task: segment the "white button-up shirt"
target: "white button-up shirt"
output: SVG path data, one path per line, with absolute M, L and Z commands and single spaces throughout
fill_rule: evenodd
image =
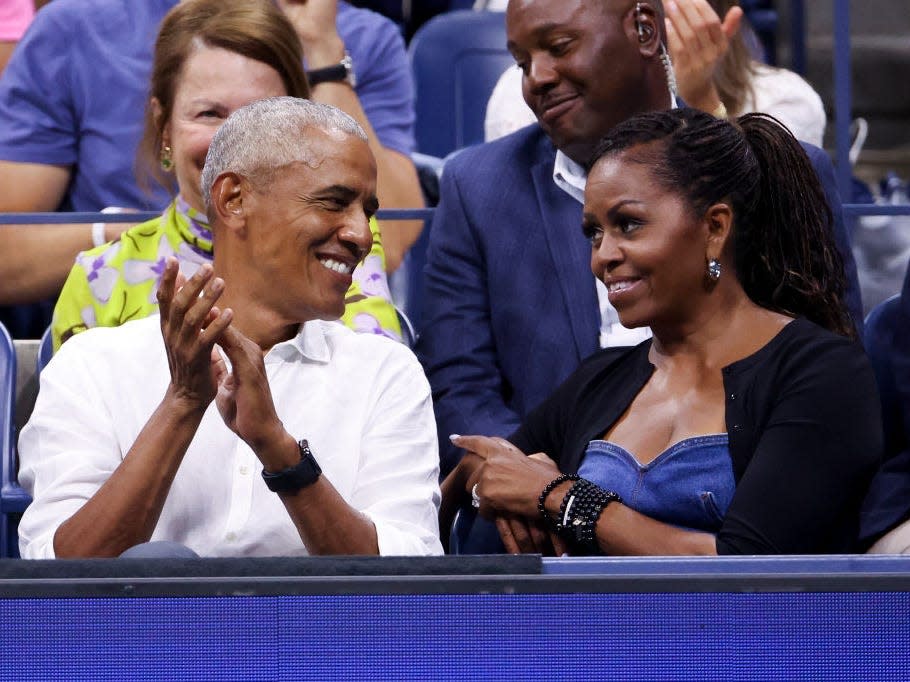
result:
M 304 324 L 296 337 L 271 348 L 264 360 L 277 414 L 292 437 L 307 440 L 325 476 L 351 506 L 368 516 L 375 525 L 381 555 L 442 554 L 438 531 L 438 450 L 429 385 L 415 356 L 403 345 L 377 336 L 355 333 L 338 323 L 314 321 Z M 19 523 L 20 551 L 24 558 L 54 558 L 53 538 L 57 528 L 88 501 L 119 465 L 166 392 L 169 371 L 157 315 L 119 327 L 92 329 L 69 340 L 42 373 L 39 398 L 19 441 L 21 485 L 35 498 Z M 279 496 L 268 490 L 260 475 L 262 465 L 251 449 L 224 424 L 214 403 L 210 404 L 178 470 L 151 539 L 179 541 L 203 556 L 267 556 L 308 554 Z

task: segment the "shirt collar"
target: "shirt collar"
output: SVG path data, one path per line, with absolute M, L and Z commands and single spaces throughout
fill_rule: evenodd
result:
M 327 337 L 331 328 L 329 323 L 318 320 L 313 320 L 300 325 L 297 335 L 293 338 L 276 345 L 270 352 L 286 347 L 294 349 L 305 358 L 320 363 L 328 363 L 331 358 L 331 351 Z
M 555 184 L 580 203 L 584 205 L 584 192 L 587 176 L 584 167 L 574 161 L 561 151 L 557 150 L 554 163 L 553 178 Z M 680 101 L 671 99 L 670 108 L 677 108 L 682 105 Z
M 574 199 L 580 203 L 584 204 L 584 191 L 586 182 L 587 174 L 584 168 L 579 164 L 574 161 L 561 151 L 557 149 L 553 172 L 553 179 L 556 185 L 566 192 Z

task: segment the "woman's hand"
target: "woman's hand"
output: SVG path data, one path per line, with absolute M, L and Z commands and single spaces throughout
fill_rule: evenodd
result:
M 452 438 L 454 445 L 468 450 L 461 462 L 469 462 L 463 476 L 465 490 L 478 497 L 481 515 L 494 519 L 505 548 L 510 553 L 538 553 L 548 555 L 561 555 L 566 551 L 565 544 L 547 528 L 537 509 L 538 497 L 547 484 L 560 474 L 556 463 L 542 452 L 527 456 L 507 440 L 495 437 L 473 436 L 457 436 Z
M 496 516 L 495 522 L 506 551 L 513 554 L 524 553 L 535 553 L 547 556 L 561 556 L 567 552 L 567 547 L 564 541 L 541 522 L 514 517 L 508 517 Z
M 665 4 L 668 45 L 679 89 L 679 94 L 688 105 L 713 113 L 721 102 L 714 84 L 714 74 L 719 64 L 726 54 L 729 47 L 729 42 L 739 29 L 743 15 L 741 7 L 730 8 L 722 22 L 706 0 L 669 0 Z
M 542 454 L 528 457 L 511 443 L 502 438 L 479 436 L 460 436 L 453 440 L 454 444 L 467 450 L 469 454 L 479 457 L 482 462 L 467 481 L 466 489 L 477 493 L 480 499 L 480 513 L 488 517 L 501 514 L 533 518 L 538 517 L 537 502 L 539 494 L 548 483 L 560 474 L 554 462 Z
M 277 0 L 277 3 L 294 27 L 300 39 L 309 69 L 324 67 L 339 62 L 344 55 L 345 46 L 337 32 L 336 21 L 339 0 Z
M 214 277 L 210 264 L 205 264 L 187 281 L 180 275 L 177 260 L 172 257 L 167 259 L 157 295 L 160 314 L 160 324 L 171 376 L 169 393 L 193 409 L 205 410 L 215 396 L 217 386 L 212 364 L 213 345 L 219 340 L 232 319 L 232 311 L 228 309 L 222 311 L 214 305 L 225 288 L 222 278 Z

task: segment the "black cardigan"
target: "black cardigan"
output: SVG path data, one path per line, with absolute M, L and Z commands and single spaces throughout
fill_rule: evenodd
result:
M 873 373 L 860 346 L 802 319 L 795 320 L 757 352 L 722 369 L 726 400 L 725 416 L 732 462 L 737 488 L 716 540 L 718 554 L 765 554 L 838 553 L 855 551 L 860 505 L 881 454 L 882 440 L 879 399 Z M 630 349 L 607 349 L 590 357 L 540 406 L 531 413 L 509 439 L 525 453 L 546 452 L 566 472 L 576 472 L 589 442 L 602 436 L 620 418 L 655 370 L 648 359 L 650 340 Z

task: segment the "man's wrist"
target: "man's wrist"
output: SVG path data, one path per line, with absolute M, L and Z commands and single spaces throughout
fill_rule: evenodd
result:
M 298 461 L 294 465 L 275 471 L 264 468 L 262 472 L 262 478 L 270 490 L 277 493 L 296 494 L 299 490 L 309 487 L 317 481 L 323 473 L 311 450 L 306 439 L 297 442 Z
M 211 399 L 206 399 L 180 388 L 172 383 L 167 389 L 163 402 L 166 406 L 168 412 L 178 420 L 185 419 L 201 419 L 211 402 Z
M 300 457 L 298 443 L 282 426 L 279 434 L 272 438 L 264 440 L 260 443 L 255 445 L 250 445 L 267 471 L 276 472 L 295 466 L 299 461 Z

